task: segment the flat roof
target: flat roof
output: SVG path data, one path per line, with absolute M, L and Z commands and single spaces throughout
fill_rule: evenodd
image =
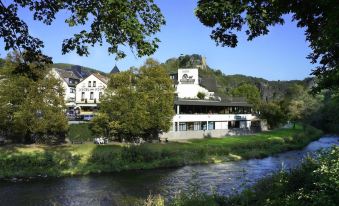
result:
M 238 106 L 247 107 L 251 107 L 252 105 L 244 101 L 225 101 L 207 100 L 198 100 L 182 99 L 178 99 L 174 101 L 175 106 L 176 105 L 184 105 L 201 106 Z

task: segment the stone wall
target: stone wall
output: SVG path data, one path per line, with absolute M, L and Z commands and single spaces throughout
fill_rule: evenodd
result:
M 186 131 L 172 131 L 165 133 L 160 136 L 161 139 L 176 140 L 195 139 L 212 138 L 221 138 L 226 136 L 245 135 L 252 134 L 252 132 L 248 129 L 222 129 L 218 130 L 214 130 Z

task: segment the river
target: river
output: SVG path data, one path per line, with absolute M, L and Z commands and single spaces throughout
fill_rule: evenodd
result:
M 165 169 L 133 171 L 105 174 L 74 177 L 54 178 L 43 179 L 26 182 L 0 182 L 0 205 L 8 205 L 12 206 L 19 205 L 77 205 L 81 206 L 90 205 L 118 205 L 122 199 L 135 198 L 145 198 L 150 194 L 160 194 L 169 199 L 173 197 L 181 191 L 188 191 L 198 187 L 201 192 L 210 193 L 214 191 L 222 195 L 229 195 L 253 184 L 259 179 L 283 168 L 286 169 L 293 168 L 299 165 L 305 155 L 322 148 L 327 148 L 335 144 L 339 146 L 339 137 L 323 137 L 316 141 L 312 142 L 302 150 L 285 152 L 262 159 L 254 159 L 216 164 L 186 166 L 174 169 Z

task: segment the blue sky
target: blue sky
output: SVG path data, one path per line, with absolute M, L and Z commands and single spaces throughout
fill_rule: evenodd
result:
M 244 32 L 240 34 L 238 47 L 234 48 L 222 47 L 217 47 L 214 41 L 209 38 L 211 29 L 203 26 L 194 15 L 194 9 L 196 6 L 196 0 L 156 0 L 161 9 L 166 19 L 167 23 L 157 35 L 161 42 L 157 51 L 152 57 L 161 62 L 173 57 L 177 57 L 181 54 L 200 54 L 206 57 L 208 65 L 213 68 L 219 69 L 226 74 L 240 74 L 264 78 L 270 80 L 283 80 L 302 79 L 309 76 L 311 69 L 315 67 L 309 61 L 306 57 L 311 51 L 305 39 L 304 30 L 296 27 L 295 22 L 291 22 L 291 16 L 285 16 L 286 23 L 282 26 L 276 26 L 271 28 L 268 35 L 257 38 L 250 42 L 247 42 Z M 105 72 L 109 72 L 116 63 L 121 70 L 125 70 L 132 66 L 141 66 L 144 62 L 146 58 L 136 58 L 128 49 L 126 58 L 117 62 L 114 55 L 108 55 L 107 47 L 96 46 L 90 49 L 91 54 L 87 57 L 80 57 L 74 53 L 63 55 L 61 53 L 61 45 L 63 39 L 71 37 L 73 33 L 77 31 L 77 28 L 69 28 L 64 22 L 65 17 L 68 16 L 66 12 L 59 13 L 56 20 L 51 26 L 47 26 L 39 22 L 33 21 L 32 13 L 27 10 L 20 10 L 20 17 L 24 19 L 29 26 L 31 34 L 43 40 L 45 44 L 44 53 L 52 57 L 55 63 L 66 63 L 77 64 L 98 69 Z M 4 46 L 2 39 L 0 42 L 0 54 L 3 58 L 7 52 L 3 50 Z

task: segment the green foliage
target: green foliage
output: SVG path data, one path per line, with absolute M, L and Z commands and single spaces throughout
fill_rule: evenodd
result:
M 0 178 L 9 177 L 27 177 L 40 175 L 57 176 L 61 176 L 65 170 L 66 171 L 79 164 L 80 156 L 78 155 L 74 155 L 69 152 L 65 151 L 61 152 L 48 151 L 27 153 L 23 153 L 12 151 L 9 153 L 3 153 L 0 155 L 1 169 L 0 174 Z
M 198 98 L 201 99 L 205 99 L 205 95 L 206 97 L 205 93 L 201 92 L 198 92 L 197 95 Z
M 232 96 L 241 97 L 245 97 L 249 103 L 253 105 L 255 109 L 258 109 L 259 105 L 261 101 L 260 93 L 257 87 L 254 86 L 250 84 L 245 83 L 236 88 L 234 88 L 231 92 Z
M 147 143 L 139 145 L 96 145 L 92 143 L 87 143 L 79 145 L 46 146 L 42 145 L 37 145 L 34 147 L 29 147 L 14 145 L 9 145 L 0 148 L 0 165 L 5 170 L 0 170 L 0 177 L 8 178 L 18 176 L 22 177 L 42 175 L 46 174 L 50 176 L 60 176 L 76 174 L 84 174 L 139 169 L 146 169 L 170 167 L 175 167 L 192 164 L 203 163 L 207 163 L 263 157 L 291 149 L 299 149 L 305 146 L 310 142 L 318 138 L 322 133 L 318 130 L 311 127 L 305 127 L 305 132 L 300 126 L 295 129 L 281 129 L 268 132 L 259 133 L 254 135 L 213 139 L 193 140 L 188 144 L 171 142 L 166 144 L 160 143 Z M 85 130 L 89 131 L 86 124 L 72 125 L 70 130 L 74 133 L 78 131 Z M 77 138 L 81 138 L 85 137 L 85 133 L 81 133 Z
M 208 88 L 209 90 L 215 92 L 219 97 L 240 96 L 236 94 L 233 96 L 232 91 L 244 85 L 250 87 L 249 89 L 254 91 L 253 98 L 254 102 L 257 102 L 257 92 L 255 88 L 259 89 L 259 96 L 261 101 L 265 101 L 269 102 L 274 101 L 280 101 L 284 99 L 286 94 L 291 85 L 297 84 L 301 85 L 306 89 L 310 85 L 313 80 L 309 78 L 303 80 L 281 81 L 270 81 L 260 78 L 242 75 L 224 75 L 221 71 L 216 69 L 212 69 L 208 66 L 204 69 L 199 69 L 199 74 L 202 78 L 206 78 L 211 79 L 216 81 L 217 87 L 212 89 Z M 177 58 L 173 58 L 169 59 L 164 63 L 162 65 L 166 70 L 169 73 L 177 72 L 177 69 L 181 67 L 196 67 L 202 63 L 202 59 L 201 55 L 194 54 L 192 55 L 184 55 Z M 183 59 L 187 59 L 187 63 L 182 63 Z
M 320 128 L 326 132 L 328 133 L 332 133 L 339 134 L 339 124 L 338 126 L 339 118 L 339 114 L 338 116 L 339 110 L 339 98 L 336 96 L 328 96 L 330 97 L 326 98 L 320 108 L 312 113 L 309 117 L 308 122 L 316 127 Z
M 237 36 L 236 32 L 244 29 L 249 41 L 259 36 L 268 34 L 269 28 L 275 25 L 284 23 L 283 15 L 289 14 L 293 15 L 293 21 L 296 21 L 298 27 L 306 27 L 305 33 L 306 39 L 310 42 L 310 46 L 313 51 L 308 57 L 311 61 L 311 63 L 315 63 L 319 62 L 321 64 L 311 73 L 318 77 L 316 86 L 318 91 L 324 88 L 338 90 L 339 86 L 339 68 L 338 47 L 339 31 L 338 22 L 339 14 L 336 0 L 303 1 L 285 0 L 267 1 L 269 0 L 261 1 L 252 0 L 246 1 L 213 1 L 199 0 L 195 13 L 198 18 L 205 26 L 213 28 L 211 37 L 219 45 L 223 46 L 236 47 L 238 42 Z
M 262 103 L 260 106 L 260 118 L 265 119 L 266 119 L 268 124 L 271 128 L 275 128 L 279 126 L 287 120 L 287 118 L 280 105 L 276 103 L 272 102 L 268 103 Z
M 138 138 L 142 137 L 146 140 L 158 139 L 158 134 L 163 131 L 165 132 L 169 130 L 171 124 L 171 120 L 174 114 L 173 108 L 174 94 L 171 81 L 164 69 L 159 63 L 149 58 L 139 71 L 127 71 L 112 75 L 108 86 L 106 94 L 101 101 L 100 115 L 92 121 L 91 125 L 97 134 L 103 133 L 99 128 L 103 131 L 111 131 L 104 134 L 114 136 L 120 139 L 124 139 L 128 141 L 133 141 Z
M 220 205 L 216 199 L 218 198 L 201 193 L 194 193 L 186 194 L 188 193 L 184 193 L 179 195 L 167 205 L 174 206 L 193 206 L 191 205 L 200 206 L 218 206 Z
M 320 95 L 316 96 L 312 96 L 303 86 L 296 84 L 290 86 L 285 97 L 285 98 L 281 103 L 281 104 L 287 115 L 288 120 L 290 120 L 293 122 L 302 121 L 307 122 L 311 115 L 319 109 L 321 105 L 321 97 Z
M 74 64 L 64 63 L 54 63 L 49 67 L 53 68 L 64 69 L 68 69 L 72 67 L 72 66 L 76 66 Z M 104 76 L 105 76 L 108 74 L 97 69 L 92 68 L 83 66 L 81 66 L 81 70 L 85 71 L 89 73 L 98 73 Z
M 3 78 L 0 83 L 0 101 L 1 107 L 0 118 L 0 130 L 8 138 L 20 142 L 24 141 L 28 142 L 53 143 L 63 140 L 68 127 L 67 120 L 64 114 L 64 91 L 60 81 L 48 74 L 48 70 L 41 65 L 30 64 L 25 66 L 25 68 L 22 72 L 20 61 L 21 58 L 14 53 L 12 56 L 10 55 L 7 60 L 2 72 Z
M 71 141 L 92 141 L 93 137 L 92 131 L 89 128 L 89 124 L 72 124 L 69 126 L 68 137 Z
M 252 188 L 236 197 L 233 198 L 231 202 L 236 202 L 237 205 L 246 205 L 242 200 L 247 199 L 249 205 L 328 205 L 337 205 L 339 201 L 337 196 L 339 185 L 338 179 L 339 179 L 338 173 L 339 167 L 339 157 L 338 155 L 339 147 L 334 147 L 331 149 L 320 152 L 320 156 L 318 159 L 312 158 L 307 158 L 300 167 L 295 169 L 290 172 L 282 171 L 268 178 L 264 179 L 258 183 Z
M 256 183 L 253 187 L 243 191 L 239 194 L 235 194 L 228 197 L 223 197 L 217 194 L 209 195 L 199 192 L 194 192 L 182 193 L 171 201 L 169 205 L 181 206 L 198 205 L 218 205 L 216 206 L 229 205 L 246 206 L 250 205 L 255 206 L 272 206 L 285 205 L 289 206 L 302 205 L 316 206 L 321 205 L 326 205 L 333 206 L 338 205 L 339 201 L 338 195 L 339 189 L 339 146 L 334 146 L 327 150 L 320 151 L 318 157 L 314 158 L 309 157 L 304 160 L 301 166 L 288 172 L 283 170 L 263 179 Z
M 198 54 L 193 54 L 191 55 L 184 55 L 179 57 L 178 60 L 179 64 L 179 68 L 194 68 L 203 64 L 202 60 L 202 56 Z
M 152 36 L 160 31 L 160 27 L 165 24 L 165 20 L 158 7 L 152 0 L 140 0 L 136 1 L 118 0 L 113 1 L 107 0 L 82 2 L 84 1 L 60 1 L 54 0 L 47 2 L 38 2 L 30 0 L 25 1 L 15 1 L 10 3 L 0 5 L 0 17 L 2 21 L 0 28 L 0 36 L 4 39 L 5 45 L 5 50 L 18 50 L 23 49 L 28 51 L 28 55 L 23 59 L 32 60 L 42 56 L 41 50 L 44 46 L 42 41 L 31 36 L 27 25 L 18 15 L 18 8 L 29 8 L 33 15 L 35 20 L 40 21 L 49 26 L 60 11 L 64 10 L 69 11 L 64 14 L 69 14 L 65 21 L 69 27 L 81 26 L 90 24 L 72 37 L 64 40 L 62 44 L 62 50 L 63 54 L 75 50 L 80 56 L 89 54 L 88 47 L 97 44 L 102 45 L 104 39 L 108 45 L 108 52 L 112 54 L 116 54 L 118 59 L 125 57 L 125 53 L 119 48 L 122 45 L 128 45 L 131 49 L 136 51 L 139 57 L 153 54 L 158 47 L 159 39 Z M 52 60 L 48 58 L 49 63 Z

